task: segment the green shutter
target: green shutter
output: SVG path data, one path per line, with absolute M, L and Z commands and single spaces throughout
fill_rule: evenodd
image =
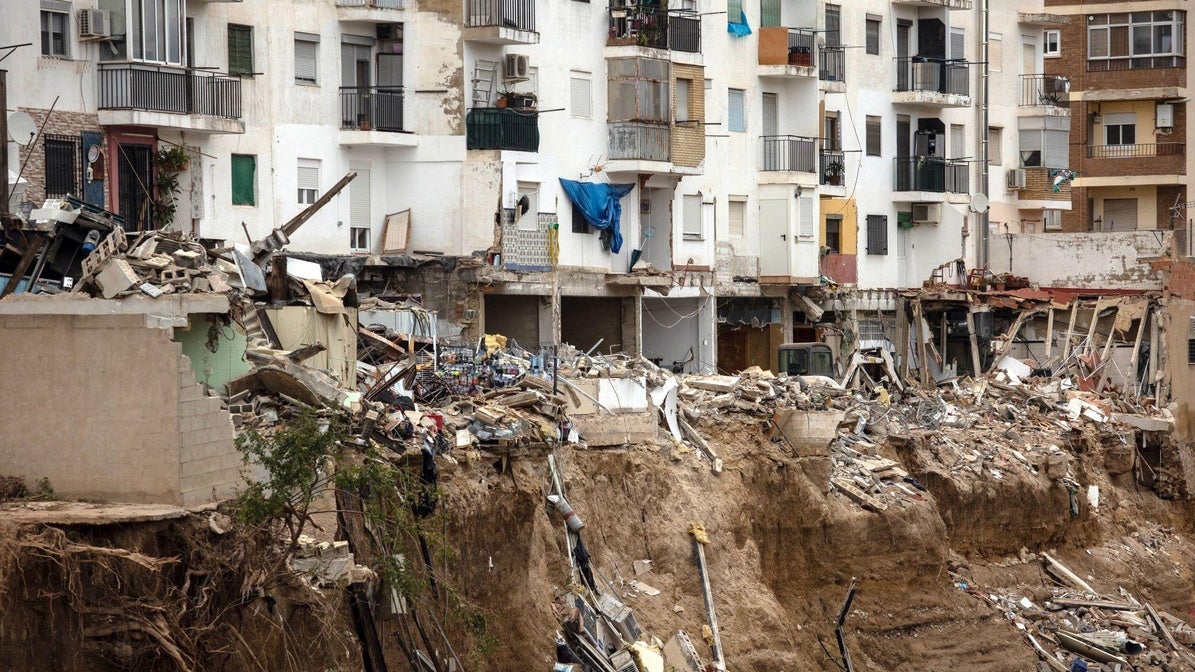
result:
M 738 24 L 745 23 L 745 15 L 743 11 L 742 0 L 728 0 L 728 22 Z
M 256 161 L 255 156 L 249 155 L 232 155 L 232 205 L 255 205 L 255 177 Z
M 777 27 L 781 25 L 781 5 L 780 0 L 761 0 L 761 12 L 760 23 L 761 27 Z
M 245 75 L 253 73 L 253 60 L 252 27 L 243 25 L 228 24 L 227 28 L 228 40 L 228 66 L 229 74 L 238 75 Z

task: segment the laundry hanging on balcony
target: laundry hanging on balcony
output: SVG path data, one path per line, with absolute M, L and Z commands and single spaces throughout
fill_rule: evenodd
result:
M 559 180 L 568 198 L 582 214 L 587 223 L 610 237 L 610 251 L 616 255 L 620 252 L 623 241 L 620 229 L 621 207 L 620 200 L 634 189 L 634 184 L 616 184 L 581 182 L 560 178 Z
M 728 33 L 738 37 L 744 37 L 753 33 L 748 23 L 745 10 L 742 9 L 741 1 L 737 3 L 733 2 L 729 3 L 728 12 Z M 734 16 L 737 10 L 738 17 Z

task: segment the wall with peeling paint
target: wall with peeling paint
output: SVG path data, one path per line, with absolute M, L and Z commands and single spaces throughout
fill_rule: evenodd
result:
M 1162 256 L 1170 249 L 1173 233 L 1158 231 L 1098 233 L 1016 234 L 1009 236 L 993 236 L 991 248 L 992 273 L 1011 273 L 1029 278 L 1032 283 L 1044 287 L 1151 290 L 1163 288 L 1163 280 L 1143 259 Z M 1012 261 L 1010 271 L 1009 256 L 1010 244 Z

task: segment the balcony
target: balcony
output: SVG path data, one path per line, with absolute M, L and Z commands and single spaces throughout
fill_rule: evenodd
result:
M 699 174 L 700 170 L 673 166 L 671 161 L 672 128 L 665 122 L 635 121 L 612 121 L 607 123 L 608 133 L 608 156 L 610 160 L 605 171 L 613 173 Z
M 762 136 L 763 146 L 763 171 L 815 172 L 816 158 L 816 139 L 802 136 L 782 135 L 784 136 Z
M 822 149 L 819 154 L 819 183 L 824 186 L 840 187 L 844 185 L 845 163 L 845 156 L 842 150 Z
M 467 0 L 464 35 L 464 40 L 499 45 L 524 44 L 535 44 L 539 42 L 539 34 L 536 30 L 535 0 Z
M 1185 182 L 1186 167 L 1185 142 L 1167 142 L 1152 144 L 1111 145 L 1087 145 L 1083 164 L 1077 169 L 1081 175 L 1075 182 L 1075 186 L 1112 186 L 1126 177 L 1152 176 L 1154 184 L 1176 184 Z
M 98 97 L 99 121 L 101 125 L 149 126 L 202 133 L 243 133 L 241 79 L 208 72 L 163 66 L 134 64 L 101 65 L 98 72 Z
M 341 109 L 341 122 L 339 138 L 340 145 L 376 145 L 409 146 L 416 144 L 416 137 L 403 131 L 403 89 L 399 87 L 382 87 L 373 86 L 369 87 L 340 87 Z
M 969 163 L 949 160 L 933 157 L 899 157 L 894 160 L 894 192 L 912 192 L 969 194 Z
M 840 46 L 835 47 L 819 46 L 819 79 L 822 83 L 823 88 L 827 90 L 833 90 L 841 92 L 845 91 L 845 48 Z
M 383 23 L 393 23 L 401 20 L 396 15 L 398 11 L 404 9 L 404 0 L 336 0 L 337 16 L 338 20 L 348 22 Z
M 531 110 L 526 111 L 503 108 L 472 108 L 466 115 L 466 129 L 467 149 L 498 150 L 537 152 L 539 144 L 538 112 Z
M 1009 191 L 1017 193 L 1018 207 L 1025 209 L 1039 209 L 1046 208 L 1070 210 L 1072 201 L 1072 186 L 1070 180 L 1061 180 L 1056 190 L 1053 184 L 1057 176 L 1066 170 L 1035 165 L 1009 170 L 1007 179 Z
M 1020 106 L 1022 115 L 1037 116 L 1070 116 L 1069 101 L 1070 82 L 1068 78 L 1056 75 L 1036 74 L 1028 74 L 1020 76 L 1021 84 Z
M 760 27 L 759 32 L 758 49 L 759 77 L 805 77 L 812 78 L 817 76 L 817 62 L 816 33 L 809 29 L 778 27 Z
M 662 9 L 654 7 L 612 6 L 610 10 L 610 25 L 607 46 L 635 46 L 689 53 L 700 53 L 700 18 L 695 12 Z
M 945 107 L 969 107 L 971 103 L 969 87 L 970 83 L 970 62 L 954 60 L 930 59 L 918 57 L 896 58 L 896 85 L 893 96 L 893 103 L 899 103 Z
M 894 5 L 898 5 L 922 7 L 935 7 L 959 10 L 971 10 L 973 5 L 972 0 L 892 0 Z

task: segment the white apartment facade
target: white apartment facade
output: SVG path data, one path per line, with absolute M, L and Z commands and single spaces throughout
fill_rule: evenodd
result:
M 192 150 L 174 224 L 207 239 L 237 243 L 263 237 L 323 194 L 351 170 L 358 178 L 292 236 L 290 250 L 337 255 L 374 255 L 369 268 L 386 268 L 387 257 L 476 258 L 456 275 L 469 294 L 455 315 L 472 333 L 503 332 L 524 343 L 569 342 L 587 349 L 634 351 L 692 371 L 774 365 L 775 344 L 810 337 L 801 327 L 811 299 L 834 311 L 837 299 L 810 289 L 832 285 L 870 290 L 919 285 L 936 266 L 961 257 L 972 267 L 980 215 L 967 209 L 978 186 L 980 67 L 947 63 L 952 58 L 981 61 L 977 9 L 964 0 L 829 5 L 823 2 L 669 3 L 668 7 L 531 0 L 307 0 L 294 2 L 173 0 L 41 0 L 12 22 L 7 42 L 47 25 L 42 45 L 19 50 L 9 59 L 9 105 L 42 120 L 58 95 L 51 122 L 62 135 L 81 135 L 77 189 L 147 226 L 143 198 L 154 177 L 143 155 L 174 143 Z M 991 30 L 1004 38 L 1000 70 L 991 73 L 991 127 L 1002 129 L 989 183 L 992 226 L 1038 217 L 1068 200 L 1024 200 L 1006 188 L 1025 118 L 1065 119 L 1065 106 L 1021 106 L 1022 73 L 1040 73 L 1040 53 L 1022 67 L 1021 41 L 1041 37 L 1041 18 L 993 6 Z M 625 186 L 618 223 L 624 245 L 617 253 L 578 213 L 559 180 Z M 105 9 L 111 38 L 80 35 L 82 10 Z M 28 153 L 61 163 L 64 148 L 14 147 L 11 169 Z M 872 310 L 891 310 L 888 294 L 876 293 Z M 47 177 L 30 172 L 29 196 L 49 194 L 33 182 Z M 879 120 L 878 157 L 867 139 Z M 630 273 L 632 258 L 658 271 Z M 90 144 L 100 144 L 99 165 L 88 160 Z

